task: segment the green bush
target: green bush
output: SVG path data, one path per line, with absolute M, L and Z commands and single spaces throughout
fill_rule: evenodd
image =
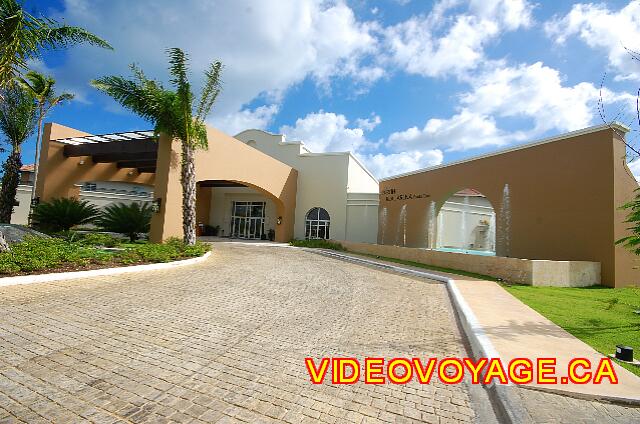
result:
M 102 212 L 96 222 L 99 227 L 107 231 L 120 233 L 128 236 L 133 243 L 138 237 L 138 233 L 145 233 L 149 232 L 151 219 L 153 211 L 151 204 L 134 202 L 130 204 L 118 203 L 107 206 Z
M 88 246 L 101 246 L 109 248 L 115 247 L 121 244 L 122 241 L 120 239 L 109 234 L 91 232 L 78 235 L 78 240 L 80 244 Z
M 180 239 L 176 238 L 172 238 L 161 244 L 152 244 L 152 243 L 136 245 L 129 247 L 123 255 L 124 259 L 127 263 L 146 262 L 167 262 L 179 259 L 201 256 L 209 250 L 209 246 L 199 242 L 192 246 L 187 245 Z
M 67 231 L 74 226 L 93 222 L 99 215 L 99 210 L 94 206 L 85 201 L 81 201 L 75 198 L 57 198 L 47 202 L 41 203 L 34 208 L 33 217 L 39 228 L 48 231 L 56 232 Z
M 299 247 L 318 248 L 328 249 L 340 251 L 343 251 L 347 250 L 339 243 L 333 242 L 327 240 L 321 239 L 313 239 L 309 240 L 293 240 L 289 243 L 293 246 Z
M 113 255 L 110 253 L 83 246 L 79 244 L 62 239 L 33 237 L 27 236 L 22 242 L 13 244 L 10 252 L 0 253 L 0 273 L 28 272 L 59 267 L 64 264 L 71 263 L 80 266 L 96 263 L 102 263 L 111 259 Z
M 10 274 L 22 272 L 35 272 L 43 270 L 54 270 L 66 266 L 81 267 L 93 264 L 129 264 L 155 262 L 167 262 L 187 258 L 200 256 L 209 250 L 209 246 L 201 243 L 191 246 L 186 245 L 179 239 L 171 240 L 163 244 L 136 244 L 121 251 L 104 251 L 93 246 L 85 245 L 80 242 L 73 242 L 60 238 L 52 238 L 26 237 L 22 242 L 13 244 L 9 252 L 0 253 L 0 274 Z

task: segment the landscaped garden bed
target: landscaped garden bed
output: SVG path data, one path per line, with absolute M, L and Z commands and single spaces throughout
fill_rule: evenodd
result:
M 640 310 L 640 288 L 629 288 L 615 289 L 598 286 L 594 287 L 580 288 L 536 287 L 515 285 L 504 287 L 508 292 L 571 334 L 605 355 L 614 353 L 616 345 L 621 344 L 631 346 L 634 350 L 636 358 L 640 350 L 640 316 L 633 311 Z M 623 367 L 640 376 L 640 367 L 627 364 L 617 361 Z
M 161 244 L 153 244 L 144 242 L 130 243 L 125 243 L 119 239 L 108 235 L 95 233 L 84 235 L 71 234 L 68 238 L 56 238 L 26 237 L 23 241 L 11 245 L 11 251 L 0 253 L 0 277 L 86 270 L 175 261 L 201 256 L 209 250 L 209 246 L 201 243 L 190 246 L 177 239 L 171 239 Z

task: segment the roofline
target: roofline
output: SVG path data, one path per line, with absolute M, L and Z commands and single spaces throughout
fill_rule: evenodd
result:
M 362 162 L 355 157 L 350 151 L 344 152 L 327 152 L 317 153 L 308 151 L 304 153 L 299 153 L 299 156 L 324 156 L 347 155 L 354 159 L 357 164 L 371 177 L 379 184 L 379 180 L 366 168 Z M 308 150 L 305 143 L 302 141 L 286 141 L 286 135 L 273 133 L 263 130 L 253 128 L 255 129 L 247 129 L 240 132 L 235 135 L 234 138 L 246 132 L 252 131 L 261 132 L 270 136 L 277 137 L 281 137 L 282 142 L 281 140 L 278 145 L 299 145 L 303 147 Z
M 603 124 L 569 132 L 555 136 L 549 137 L 528 143 L 469 158 L 456 161 L 444 164 L 437 165 L 416 170 L 379 179 L 382 182 L 435 170 L 486 158 L 504 154 L 537 146 L 574 137 L 588 134 L 608 129 L 618 130 L 625 134 L 632 129 L 619 122 L 613 122 L 608 124 Z

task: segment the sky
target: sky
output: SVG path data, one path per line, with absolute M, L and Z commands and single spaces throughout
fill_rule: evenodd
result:
M 88 29 L 113 44 L 113 52 L 89 46 L 76 46 L 63 51 L 47 52 L 30 66 L 57 78 L 57 90 L 75 93 L 75 100 L 54 110 L 46 119 L 95 134 L 148 129 L 153 127 L 89 85 L 91 79 L 107 75 L 130 75 L 128 65 L 135 62 L 148 76 L 168 83 L 166 48 L 179 46 L 189 54 L 195 91 L 199 91 L 204 70 L 214 59 L 224 62 L 223 90 L 207 122 L 233 135 L 250 127 L 287 135 L 287 140 L 302 140 L 314 152 L 351 151 L 379 178 L 479 155 L 616 119 L 637 130 L 636 94 L 640 85 L 640 64 L 625 49 L 640 51 L 640 1 L 574 2 L 570 1 L 488 0 L 178 0 L 25 0 L 26 10 Z M 34 136 L 23 150 L 23 162 L 33 163 Z M 633 172 L 640 175 L 640 162 L 630 159 Z M 604 115 L 599 112 L 598 100 L 602 99 Z M 635 143 L 635 131 L 628 138 Z

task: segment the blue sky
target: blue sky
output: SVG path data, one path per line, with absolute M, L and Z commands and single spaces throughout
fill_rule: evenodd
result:
M 197 86 L 206 63 L 218 58 L 225 63 L 224 90 L 208 122 L 232 134 L 247 128 L 260 128 L 306 142 L 313 151 L 352 151 L 379 177 L 458 160 L 602 122 L 597 112 L 601 81 L 606 72 L 604 99 L 608 120 L 622 112 L 618 119 L 633 124 L 640 67 L 623 48 L 640 49 L 640 2 L 610 1 L 600 3 L 512 0 L 380 0 L 376 1 L 264 0 L 186 0 L 179 2 L 167 0 L 26 0 L 26 9 L 82 26 L 110 41 L 116 50 L 112 52 L 86 46 L 46 54 L 31 66 L 56 76 L 60 89 L 76 93 L 76 100 L 56 110 L 47 119 L 96 134 L 152 127 L 88 86 L 89 79 L 107 74 L 128 74 L 127 64 L 137 62 L 150 77 L 167 80 L 164 48 L 178 46 L 191 54 L 193 77 Z M 34 139 L 24 148 L 24 163 L 32 162 Z

